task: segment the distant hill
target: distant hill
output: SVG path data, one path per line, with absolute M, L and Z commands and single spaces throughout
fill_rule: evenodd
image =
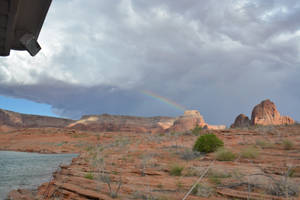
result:
M 214 126 L 208 125 L 198 111 L 185 111 L 184 115 L 177 117 L 164 117 L 160 116 L 152 117 L 139 117 L 133 116 L 111 115 L 107 114 L 99 115 L 85 115 L 79 120 L 75 120 L 60 118 L 43 116 L 35 115 L 23 114 L 6 110 L 0 109 L 0 131 L 8 131 L 23 128 L 43 128 L 48 127 L 63 128 L 87 131 L 107 131 L 138 132 L 145 133 L 147 132 L 152 133 L 172 131 L 175 132 L 182 132 L 191 130 L 197 125 L 204 128 L 213 129 L 222 129 L 227 128 L 224 126 Z
M 50 127 L 63 128 L 74 122 L 74 120 L 60 118 L 43 116 L 35 115 L 23 114 L 6 110 L 0 109 L 0 130 L 8 130 L 18 128 L 35 128 Z

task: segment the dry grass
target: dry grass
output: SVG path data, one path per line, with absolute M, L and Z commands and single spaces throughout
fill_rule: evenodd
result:
M 231 151 L 228 149 L 224 148 L 220 148 L 216 151 L 215 156 L 216 160 L 221 161 L 231 161 L 235 160 L 236 156 L 236 154 L 235 154 Z
M 248 147 L 246 148 L 241 151 L 241 158 L 254 159 L 258 157 L 260 153 L 258 149 L 254 147 Z

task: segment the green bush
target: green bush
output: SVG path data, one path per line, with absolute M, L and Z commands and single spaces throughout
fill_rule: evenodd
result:
M 219 139 L 216 135 L 212 134 L 206 134 L 201 136 L 200 136 L 195 143 L 193 149 L 195 151 L 203 152 L 207 153 L 216 151 L 218 148 L 224 146 L 224 145 L 223 141 Z
M 217 160 L 220 161 L 233 161 L 236 157 L 236 155 L 234 153 L 227 149 L 223 148 L 219 148 L 216 153 L 215 155 Z
M 260 152 L 259 151 L 257 148 L 252 147 L 248 147 L 244 149 L 243 149 L 241 153 L 241 157 L 244 158 L 253 159 L 258 157 Z
M 181 176 L 182 174 L 182 170 L 183 172 L 184 167 L 177 165 L 175 165 L 171 167 L 170 171 L 170 175 L 175 176 Z

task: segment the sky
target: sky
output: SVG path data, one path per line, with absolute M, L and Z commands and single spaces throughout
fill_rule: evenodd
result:
M 20 112 L 58 116 L 77 119 L 86 114 L 100 114 L 104 113 L 145 116 L 177 116 L 182 114 L 185 109 L 197 109 L 209 124 L 230 124 L 239 113 L 250 115 L 253 107 L 265 99 L 271 99 L 277 106 L 282 115 L 288 115 L 300 121 L 300 64 L 300 2 L 296 0 L 283 1 L 279 0 L 209 0 L 205 1 L 193 0 L 117 0 L 113 1 L 101 0 L 55 0 L 52 4 L 38 40 L 43 50 L 33 58 L 26 52 L 11 51 L 11 56 L 0 59 L 0 107 Z

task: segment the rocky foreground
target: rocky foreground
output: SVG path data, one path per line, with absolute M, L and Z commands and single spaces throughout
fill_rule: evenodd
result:
M 56 172 L 52 181 L 43 185 L 35 192 L 18 190 L 11 192 L 10 199 L 124 199 L 182 199 L 197 180 L 205 173 L 205 175 L 187 199 L 297 199 L 299 194 L 300 178 L 300 125 L 290 126 L 272 126 L 241 129 L 215 130 L 211 131 L 224 141 L 226 148 L 233 152 L 236 156 L 233 160 L 227 161 L 216 160 L 216 153 L 198 154 L 192 151 L 193 145 L 198 136 L 190 132 L 180 133 L 165 133 L 159 134 L 151 133 L 111 132 L 70 132 L 53 128 L 45 130 L 31 129 L 21 131 L 11 136 L 5 133 L 0 134 L 0 146 L 7 145 L 13 148 L 19 147 L 19 151 L 62 152 L 80 152 L 80 156 L 74 160 L 70 166 L 62 166 L 61 170 Z M 207 130 L 203 130 L 200 134 L 205 134 Z

